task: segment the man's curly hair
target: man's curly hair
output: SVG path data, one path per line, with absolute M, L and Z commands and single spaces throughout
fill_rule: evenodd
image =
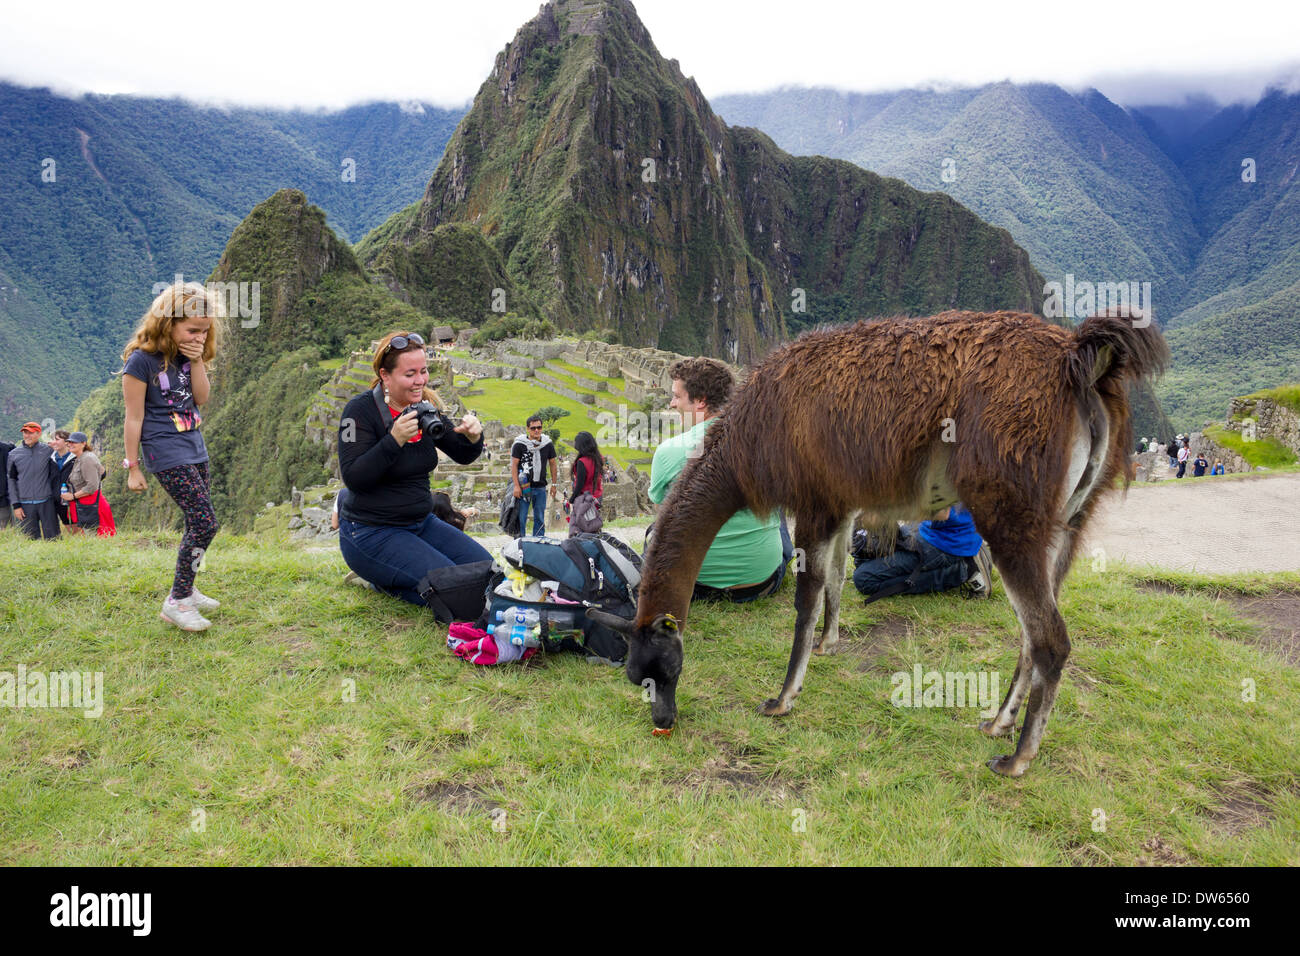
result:
M 735 383 L 733 374 L 724 364 L 711 358 L 698 357 L 678 361 L 670 367 L 669 374 L 672 379 L 681 381 L 688 398 L 692 401 L 703 400 L 711 411 L 720 411 L 730 399 Z

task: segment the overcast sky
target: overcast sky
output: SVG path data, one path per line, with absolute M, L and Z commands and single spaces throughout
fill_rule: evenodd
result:
M 1040 0 L 983 3 L 972 0 L 914 0 L 884 4 L 847 0 L 641 0 L 635 5 L 661 53 L 695 78 L 706 96 L 768 90 L 785 85 L 823 85 L 852 90 L 878 90 L 931 84 L 970 85 L 1002 80 L 1055 82 L 1073 89 L 1092 84 L 1122 104 L 1180 101 L 1189 92 L 1205 92 L 1222 101 L 1255 99 L 1266 84 L 1279 82 L 1300 90 L 1300 2 L 1265 0 L 1197 6 L 1138 0 L 1098 0 L 1050 9 Z M 0 36 L 0 79 L 73 93 L 86 91 L 180 96 L 199 101 L 331 108 L 371 100 L 419 100 L 449 107 L 467 104 L 489 72 L 495 55 L 538 10 L 539 0 L 319 0 L 309 9 L 260 0 L 121 0 L 68 0 L 55 6 L 7 1 Z

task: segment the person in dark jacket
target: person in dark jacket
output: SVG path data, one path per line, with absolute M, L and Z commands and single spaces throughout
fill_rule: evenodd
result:
M 350 569 L 380 590 L 413 604 L 424 605 L 416 586 L 430 569 L 491 560 L 491 555 L 477 542 L 452 525 L 435 516 L 428 475 L 436 466 L 439 449 L 459 465 L 475 461 L 483 451 L 482 427 L 475 415 L 468 415 L 436 439 L 419 429 L 417 413 L 409 407 L 425 400 L 441 406 L 437 395 L 425 387 L 429 378 L 424 340 L 417 334 L 406 332 L 386 335 L 380 342 L 372 363 L 375 373 L 371 389 L 352 398 L 345 408 L 340 423 L 338 449 L 341 474 L 349 493 L 341 499 L 339 514 L 339 538 L 342 554 Z
M 1203 453 L 1198 453 L 1193 465 L 1193 476 L 1198 477 L 1205 476 L 1209 463 Z
M 7 466 L 8 456 L 15 446 L 9 442 L 0 441 L 0 529 L 7 527 L 14 521 L 8 495 Z
M 33 421 L 22 425 L 22 443 L 9 453 L 6 464 L 8 495 L 14 518 L 22 521 L 23 532 L 35 540 L 43 537 L 47 540 L 58 538 L 60 533 L 52 486 L 55 470 L 50 447 L 41 442 L 41 426 Z
M 915 531 L 902 534 L 894 551 L 888 554 L 866 556 L 856 564 L 853 581 L 858 590 L 872 600 L 901 593 L 918 594 L 962 587 L 967 596 L 987 597 L 991 594 L 992 578 L 991 555 L 976 528 L 970 512 L 960 502 L 936 514 L 933 519 L 921 522 Z
M 69 526 L 68 504 L 62 499 L 63 485 L 68 483 L 69 477 L 76 460 L 69 446 L 70 433 L 66 430 L 60 429 L 55 431 L 51 446 L 55 470 L 52 480 L 52 493 L 54 498 L 56 511 L 61 525 Z

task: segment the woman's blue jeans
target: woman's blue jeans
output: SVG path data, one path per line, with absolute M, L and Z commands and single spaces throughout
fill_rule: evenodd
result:
M 430 569 L 491 560 L 491 556 L 485 548 L 460 530 L 442 521 L 431 513 L 421 522 L 403 526 L 384 526 L 355 523 L 340 516 L 339 539 L 342 555 L 349 568 L 384 592 L 414 604 L 425 606 L 415 587 Z

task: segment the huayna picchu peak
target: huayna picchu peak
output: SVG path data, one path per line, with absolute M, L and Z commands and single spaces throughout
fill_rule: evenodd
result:
M 558 0 L 544 5 L 504 49 L 450 142 L 422 200 L 390 219 L 357 248 L 362 258 L 404 300 L 436 314 L 445 308 L 445 271 L 470 245 L 449 224 L 467 227 L 483 239 L 474 256 L 479 284 L 475 320 L 490 308 L 540 314 L 566 330 L 613 329 L 623 342 L 752 363 L 788 333 L 812 324 L 885 314 L 923 314 L 949 308 L 1037 310 L 1042 280 L 1007 232 L 990 226 L 943 193 L 923 193 L 844 162 L 817 157 L 792 157 L 755 130 L 729 127 L 715 114 L 693 80 L 660 54 L 627 0 Z

